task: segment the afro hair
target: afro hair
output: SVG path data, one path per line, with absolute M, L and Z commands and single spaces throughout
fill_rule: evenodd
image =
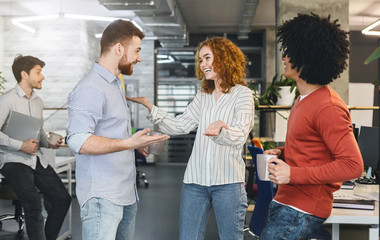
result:
M 331 23 L 329 15 L 326 19 L 315 14 L 311 13 L 310 15 L 300 14 L 292 20 L 285 21 L 278 29 L 277 35 L 279 38 L 278 42 L 282 43 L 282 48 L 285 54 L 289 57 L 292 68 L 300 72 L 300 78 L 304 79 L 307 83 L 312 84 L 326 85 L 339 77 L 347 66 L 346 60 L 349 54 L 349 49 L 348 32 L 343 31 L 337 23 L 338 19 Z

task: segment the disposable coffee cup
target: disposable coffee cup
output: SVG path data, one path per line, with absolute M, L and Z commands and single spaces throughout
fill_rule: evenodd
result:
M 269 176 L 268 166 L 268 162 L 271 158 L 275 157 L 276 158 L 278 157 L 275 155 L 261 154 L 257 154 L 257 171 L 259 180 L 264 181 L 270 181 Z
M 61 140 L 62 136 L 58 134 L 51 132 L 47 135 L 48 141 L 48 143 L 52 145 L 57 145 L 59 140 Z
M 160 142 L 153 144 L 149 145 L 148 148 L 149 153 L 152 154 L 159 155 L 161 152 L 163 148 L 165 141 L 160 141 Z M 149 135 L 152 136 L 158 136 L 162 135 L 162 133 L 156 132 L 150 132 Z

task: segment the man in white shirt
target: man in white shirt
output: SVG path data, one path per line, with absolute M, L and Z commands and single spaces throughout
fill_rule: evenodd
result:
M 0 131 L 0 172 L 8 182 L 23 206 L 25 214 L 25 221 L 29 240 L 49 240 L 57 239 L 58 235 L 66 214 L 71 202 L 71 198 L 61 180 L 54 170 L 49 164 L 47 159 L 40 150 L 40 147 L 58 148 L 62 142 L 61 140 L 55 145 L 49 144 L 44 130 L 41 128 L 37 138 L 23 141 L 12 138 Z M 42 120 L 43 103 L 41 99 L 35 94 L 34 89 L 41 89 L 43 78 L 42 69 L 46 64 L 39 59 L 31 56 L 24 56 L 20 55 L 14 59 L 12 70 L 18 84 L 12 89 L 0 96 L 0 130 L 5 125 L 9 116 L 12 111 L 18 112 Z M 39 193 L 43 193 L 44 197 L 49 203 L 45 205 L 48 216 L 45 223 L 42 214 L 42 206 Z

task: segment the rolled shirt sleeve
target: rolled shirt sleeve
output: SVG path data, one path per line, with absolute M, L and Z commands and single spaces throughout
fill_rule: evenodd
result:
M 69 95 L 68 99 L 69 117 L 69 132 L 67 140 L 68 144 L 72 151 L 78 154 L 82 146 L 87 139 L 94 133 L 96 125 L 99 120 L 102 116 L 103 96 L 99 90 L 93 87 L 82 88 L 80 94 L 75 94 L 78 92 L 73 92 Z
M 70 135 L 70 136 L 67 140 L 67 142 L 71 150 L 74 151 L 75 154 L 79 154 L 79 152 L 82 146 L 85 142 L 92 134 L 90 133 L 75 133 L 77 134 Z

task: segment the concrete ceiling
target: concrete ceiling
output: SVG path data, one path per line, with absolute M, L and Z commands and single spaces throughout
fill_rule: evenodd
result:
M 275 22 L 275 0 L 149 0 L 148 3 L 156 2 L 152 10 L 126 10 L 126 7 L 115 7 L 123 10 L 110 10 L 110 4 L 106 7 L 99 3 L 106 3 L 113 4 L 121 0 L 4 0 L 0 0 L 0 16 L 20 17 L 61 13 L 103 16 L 133 19 L 143 27 L 148 36 L 154 37 L 155 36 L 163 42 L 171 43 L 169 41 L 184 43 L 189 33 L 233 33 L 242 34 L 246 30 L 245 26 L 249 23 L 249 29 L 258 29 L 267 26 L 274 26 Z M 361 30 L 376 20 L 380 18 L 380 0 L 349 0 L 349 20 L 350 30 Z M 129 0 L 140 4 L 147 0 Z

